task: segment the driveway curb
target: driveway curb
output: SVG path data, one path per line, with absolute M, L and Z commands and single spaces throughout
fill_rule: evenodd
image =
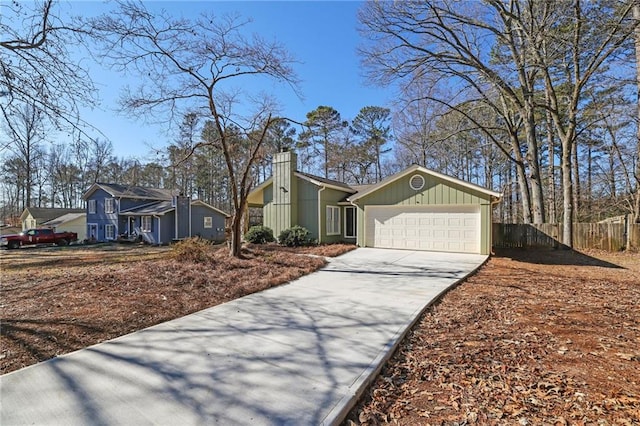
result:
M 491 256 L 487 256 L 485 260 L 474 269 L 439 293 L 426 304 L 423 308 L 416 310 L 417 314 L 400 329 L 391 342 L 385 347 L 356 381 L 348 388 L 348 392 L 323 420 L 322 426 L 336 426 L 341 424 L 349 413 L 356 405 L 370 385 L 376 380 L 380 372 L 389 359 L 394 355 L 397 349 L 409 332 L 415 325 L 426 311 L 436 304 L 448 293 L 456 288 L 470 277 L 476 274 L 478 270 L 484 266 L 489 260 Z

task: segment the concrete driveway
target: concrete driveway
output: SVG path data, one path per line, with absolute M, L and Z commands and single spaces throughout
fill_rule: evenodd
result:
M 333 260 L 326 268 L 286 285 L 255 294 L 32 366 L 0 377 L 0 423 L 4 426 L 23 424 L 98 425 L 197 425 L 303 425 L 336 424 L 342 420 L 422 311 L 443 292 L 480 266 L 488 256 L 360 248 Z

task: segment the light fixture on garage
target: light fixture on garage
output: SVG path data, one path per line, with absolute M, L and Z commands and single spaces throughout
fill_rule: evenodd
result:
M 423 176 L 418 174 L 416 174 L 411 177 L 409 181 L 410 188 L 417 191 L 422 189 L 423 188 L 425 184 L 425 180 Z

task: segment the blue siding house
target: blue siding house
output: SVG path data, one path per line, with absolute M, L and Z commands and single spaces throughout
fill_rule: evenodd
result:
M 151 244 L 163 244 L 193 236 L 198 236 L 215 241 L 223 241 L 225 237 L 225 220 L 229 218 L 227 214 L 201 201 L 178 195 L 170 190 L 115 184 L 95 183 L 84 193 L 83 198 L 86 202 L 87 239 L 101 242 L 121 239 L 132 240 L 140 239 Z

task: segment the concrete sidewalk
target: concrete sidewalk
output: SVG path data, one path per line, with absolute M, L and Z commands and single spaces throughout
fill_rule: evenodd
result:
M 420 313 L 442 292 L 477 268 L 487 256 L 361 248 L 333 260 L 326 268 L 286 285 L 255 294 L 32 366 L 0 377 L 0 422 L 2 426 L 29 424 L 90 425 L 305 425 L 336 424 L 345 416 Z

